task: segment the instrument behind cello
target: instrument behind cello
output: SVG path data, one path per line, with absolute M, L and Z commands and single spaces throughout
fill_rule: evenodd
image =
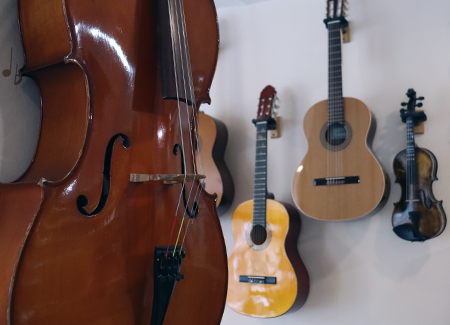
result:
M 224 307 L 227 277 L 225 248 L 212 197 L 201 189 L 190 145 L 195 129 L 195 114 L 199 104 L 208 100 L 208 92 L 217 59 L 217 29 L 215 11 L 212 0 L 190 1 L 185 2 L 186 32 L 189 36 L 192 94 L 183 104 L 181 96 L 163 99 L 161 95 L 164 85 L 158 70 L 157 12 L 154 1 L 129 1 L 125 7 L 122 1 L 31 1 L 20 0 L 19 11 L 26 61 L 23 73 L 36 79 L 41 90 L 43 115 L 39 145 L 33 163 L 17 184 L 0 185 L 0 197 L 6 192 L 14 193 L 15 199 L 0 210 L 1 235 L 16 232 L 16 253 L 10 253 L 0 246 L 0 257 L 8 254 L 10 266 L 1 269 L 0 324 L 148 324 L 152 321 L 154 293 L 155 246 L 175 244 L 177 235 L 170 239 L 171 228 L 181 229 L 187 240 L 178 244 L 184 255 L 182 271 L 186 276 L 175 288 L 163 324 L 214 324 L 220 322 Z M 51 151 L 54 138 L 67 152 Z M 73 107 L 78 123 L 71 124 L 68 107 Z M 19 203 L 32 196 L 32 207 L 27 209 Z M 24 219 L 22 229 L 13 228 L 15 219 Z M 78 139 L 73 146 L 64 147 L 64 139 Z M 180 2 L 169 1 L 171 6 L 182 13 Z M 189 222 L 181 223 L 188 218 L 184 211 L 197 215 Z M 49 121 L 61 123 L 53 128 L 47 126 Z

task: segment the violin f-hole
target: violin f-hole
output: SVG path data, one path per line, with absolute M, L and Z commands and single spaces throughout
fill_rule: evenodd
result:
M 182 194 L 183 200 L 184 205 L 186 213 L 190 218 L 195 218 L 198 214 L 199 210 L 198 208 L 198 204 L 195 200 L 193 203 L 191 211 L 188 206 L 188 203 L 186 197 L 186 191 L 185 184 L 183 184 Z M 181 172 L 184 176 L 186 172 L 184 162 L 184 154 L 182 149 L 180 145 L 179 144 L 175 144 L 173 151 L 174 155 L 177 155 L 178 149 L 180 149 L 181 165 Z
M 103 183 L 102 190 L 99 202 L 94 210 L 90 213 L 86 211 L 84 207 L 89 203 L 88 198 L 84 195 L 78 196 L 76 203 L 79 212 L 86 216 L 90 217 L 96 215 L 102 211 L 105 206 L 108 199 L 109 194 L 110 190 L 111 168 L 113 149 L 115 142 L 117 138 L 121 137 L 121 141 L 124 148 L 126 149 L 130 147 L 130 141 L 129 137 L 124 134 L 119 133 L 112 137 L 109 142 L 106 150 L 104 162 L 103 177 Z

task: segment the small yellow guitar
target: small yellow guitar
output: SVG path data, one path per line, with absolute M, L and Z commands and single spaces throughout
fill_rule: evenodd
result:
M 249 316 L 265 318 L 281 316 L 294 306 L 298 309 L 304 304 L 309 292 L 309 277 L 306 269 L 298 253 L 297 246 L 298 235 L 300 230 L 300 217 L 296 209 L 291 206 L 286 206 L 276 201 L 267 199 L 267 130 L 275 128 L 275 121 L 272 116 L 276 92 L 272 86 L 267 86 L 261 93 L 257 117 L 254 121 L 257 128 L 256 153 L 254 191 L 254 199 L 243 203 L 238 206 L 232 217 L 232 227 L 235 241 L 233 249 L 228 260 L 229 275 L 227 301 L 228 306 L 237 312 Z

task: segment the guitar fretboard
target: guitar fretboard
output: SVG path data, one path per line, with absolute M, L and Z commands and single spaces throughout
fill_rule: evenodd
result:
M 255 165 L 254 186 L 253 225 L 259 225 L 266 226 L 266 204 L 267 182 L 267 121 L 256 122 L 257 131 Z
M 343 102 L 341 56 L 341 30 L 340 32 L 341 22 L 338 20 L 328 22 L 329 40 L 329 81 L 328 108 L 328 120 L 330 124 L 337 122 L 340 123 L 344 123 L 344 111 Z

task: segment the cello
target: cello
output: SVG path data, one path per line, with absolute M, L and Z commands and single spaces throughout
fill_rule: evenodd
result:
M 122 1 L 39 1 L 19 0 L 19 18 L 26 62 L 21 74 L 33 78 L 40 87 L 42 114 L 39 142 L 32 163 L 16 183 L 0 185 L 0 258 L 5 262 L 0 269 L 0 324 L 212 324 L 220 324 L 225 302 L 227 279 L 225 246 L 215 208 L 214 197 L 203 191 L 192 153 L 198 105 L 209 100 L 209 90 L 217 59 L 218 44 L 216 12 L 212 0 L 184 1 L 129 1 L 125 7 Z M 182 256 L 179 283 L 170 294 L 157 282 L 158 272 L 171 257 Z M 163 62 L 167 37 L 167 21 L 175 22 L 183 47 L 177 41 L 173 49 L 175 59 L 183 63 L 184 69 L 181 74 L 178 65 Z M 188 79 L 190 96 L 170 95 L 171 90 Z M 178 244 L 171 232 L 176 228 L 182 236 Z M 157 249 L 162 247 L 168 248 L 162 259 Z

